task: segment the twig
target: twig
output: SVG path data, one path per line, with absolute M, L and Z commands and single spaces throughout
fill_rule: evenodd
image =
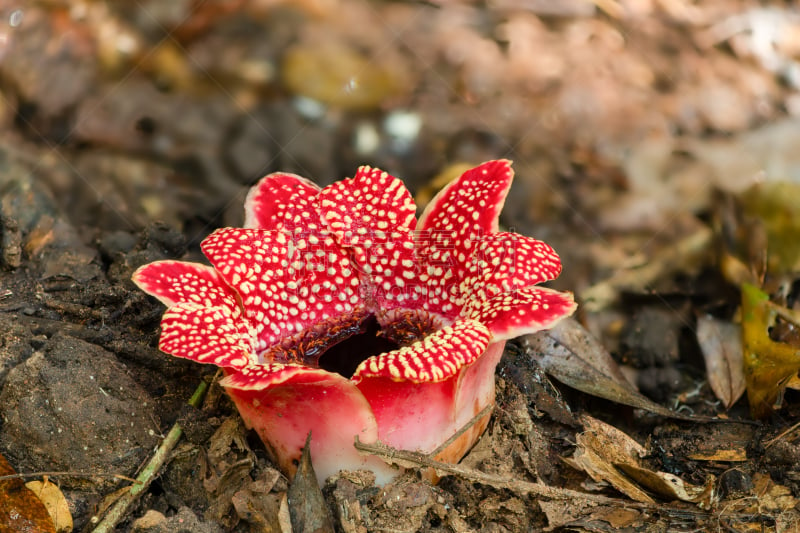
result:
M 129 481 L 133 483 L 139 483 L 135 479 L 119 474 L 98 473 L 74 471 L 38 471 L 40 472 L 18 473 L 11 475 L 6 475 L 0 476 L 0 481 L 12 479 L 21 479 L 33 477 L 53 477 L 64 476 L 85 478 L 98 477 L 111 477 L 122 480 Z
M 492 411 L 496 404 L 493 403 L 486 406 L 474 416 L 471 420 L 455 433 L 446 441 L 430 454 L 430 457 L 435 457 L 450 446 L 454 441 L 462 436 L 466 431 L 470 429 L 484 417 Z
M 581 500 L 598 504 L 647 511 L 666 513 L 683 513 L 691 516 L 710 517 L 715 516 L 711 512 L 697 509 L 685 508 L 677 508 L 664 504 L 640 502 L 580 492 L 575 490 L 553 487 L 540 483 L 530 482 L 491 474 L 459 465 L 440 462 L 423 453 L 396 449 L 379 442 L 369 444 L 361 443 L 356 435 L 354 446 L 360 451 L 374 455 L 388 463 L 408 468 L 428 467 L 435 469 L 437 473 L 457 475 L 469 480 L 501 489 L 507 489 L 520 494 L 532 494 L 551 500 L 570 501 Z M 750 513 L 725 514 L 725 518 L 748 518 L 754 516 Z
M 788 428 L 772 439 L 764 443 L 764 447 L 768 448 L 777 442 L 798 429 L 800 426 L 800 421 Z
M 156 477 L 164 464 L 169 454 L 182 435 L 182 429 L 177 422 L 172 427 L 151 459 L 136 479 L 136 483 L 130 487 L 130 490 L 121 496 L 110 509 L 94 529 L 92 533 L 110 533 L 124 517 L 129 507 L 135 502 L 139 495 L 145 491 Z M 208 388 L 208 383 L 201 381 L 188 403 L 194 407 L 198 407 Z
M 408 468 L 430 467 L 440 473 L 457 475 L 464 478 L 498 488 L 508 489 L 518 493 L 526 494 L 530 493 L 550 499 L 561 500 L 570 500 L 581 499 L 599 503 L 623 505 L 630 507 L 654 509 L 659 507 L 651 504 L 644 504 L 571 490 L 553 487 L 540 483 L 529 482 L 490 474 L 456 464 L 450 464 L 434 460 L 429 455 L 406 450 L 399 450 L 378 442 L 374 444 L 361 443 L 357 435 L 354 445 L 356 449 L 379 457 L 388 463 Z

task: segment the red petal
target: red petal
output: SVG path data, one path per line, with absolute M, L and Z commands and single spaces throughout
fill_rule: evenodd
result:
M 440 382 L 456 375 L 463 366 L 468 365 L 477 359 L 489 344 L 490 336 L 489 330 L 479 322 L 468 319 L 460 319 L 450 326 L 445 327 L 409 346 L 371 357 L 361 363 L 351 379 L 357 383 L 365 377 L 383 377 L 398 381 L 409 381 L 415 383 Z
M 412 197 L 400 180 L 379 169 L 363 166 L 358 169 L 355 177 L 336 182 L 324 188 L 320 194 L 318 206 L 323 217 L 331 229 L 341 241 L 345 241 L 345 235 L 362 235 L 358 230 L 362 228 L 371 233 L 378 231 L 387 232 L 393 230 L 410 230 L 414 228 L 416 208 Z
M 561 271 L 561 265 L 559 257 L 547 243 L 513 233 L 498 233 L 485 236 L 477 243 L 469 264 L 463 271 L 460 292 L 464 297 L 485 300 L 504 292 L 509 292 L 557 278 Z
M 224 281 L 213 268 L 205 265 L 185 262 L 168 260 L 169 261 L 158 261 L 142 266 L 132 276 L 133 281 L 144 291 L 154 296 L 168 306 L 183 302 L 190 302 L 206 307 L 221 306 L 237 308 L 235 293 Z
M 255 229 L 223 228 L 213 233 L 200 244 L 204 252 L 221 275 L 240 295 L 245 314 L 257 329 L 259 343 L 256 349 L 260 352 L 285 337 L 331 317 L 352 311 L 361 304 L 357 275 L 344 251 L 335 244 L 330 236 L 323 240 L 312 234 L 292 237 L 285 232 Z
M 502 354 L 504 342 L 492 344 L 471 364 L 461 368 L 459 372 L 447 379 L 438 382 L 416 383 L 408 381 L 395 381 L 387 377 L 364 377 L 357 385 L 369 402 L 377 419 L 380 441 L 396 448 L 431 453 L 440 447 L 457 432 L 465 426 L 485 407 L 494 403 L 494 370 Z M 475 442 L 485 428 L 489 417 L 487 415 L 437 455 L 438 459 L 456 463 Z
M 513 177 L 513 172 L 507 159 L 487 162 L 466 172 L 449 184 L 434 197 L 421 216 L 417 226 L 417 230 L 428 230 L 438 232 L 454 232 L 453 242 L 455 255 L 464 252 L 468 258 L 472 242 L 476 237 L 496 232 L 498 228 L 498 218 Z
M 253 337 L 246 323 L 227 306 L 207 307 L 190 302 L 183 302 L 169 308 L 163 315 L 161 323 L 162 331 L 159 344 L 161 350 L 174 356 L 187 358 L 202 363 L 213 364 L 223 367 L 242 368 L 251 363 L 255 357 L 253 350 Z
M 337 182 L 323 189 L 318 198 L 318 206 L 323 219 L 342 246 L 352 250 L 356 263 L 363 274 L 362 281 L 367 281 L 370 307 L 374 309 L 391 309 L 399 307 L 417 307 L 414 303 L 421 295 L 416 286 L 420 273 L 414 250 L 413 228 L 415 221 L 415 207 L 412 197 L 401 181 L 380 170 L 364 166 L 359 168 L 354 178 Z
M 283 173 L 273 173 L 263 178 L 249 191 L 245 203 L 245 228 L 254 228 L 281 230 L 286 229 L 292 231 L 299 229 L 305 231 L 318 231 L 320 220 L 312 201 L 319 192 L 319 187 L 309 180 L 293 174 Z
M 424 211 L 417 225 L 418 234 L 417 251 L 422 262 L 427 268 L 422 277 L 426 285 L 427 292 L 426 309 L 452 318 L 457 315 L 463 302 L 460 296 L 459 283 L 472 256 L 477 241 L 497 231 L 498 227 L 498 218 L 513 177 L 510 161 L 499 160 L 488 162 L 467 171 L 437 194 Z
M 251 365 L 229 374 L 220 381 L 220 385 L 225 387 L 239 390 L 254 391 L 263 390 L 290 381 L 296 384 L 305 383 L 313 383 L 331 379 L 331 373 L 321 369 L 313 369 L 299 364 L 265 363 Z
M 377 439 L 377 423 L 369 405 L 363 396 L 350 381 L 336 374 L 295 366 L 271 365 L 267 367 L 249 367 L 243 371 L 247 374 L 232 373 L 222 381 L 247 426 L 257 432 L 286 476 L 293 477 L 308 431 L 312 432 L 311 451 L 315 472 L 321 485 L 327 477 L 343 469 L 351 470 L 368 469 L 376 473 L 378 484 L 384 484 L 400 473 L 373 456 L 361 456 L 354 447 L 355 435 L 363 442 L 374 443 Z M 239 384 L 246 385 L 247 389 L 238 388 Z
M 576 307 L 572 294 L 541 287 L 529 287 L 508 293 L 504 293 L 487 300 L 469 300 L 461 315 L 483 323 L 491 332 L 493 342 L 503 340 L 549 328 L 563 318 L 572 314 Z

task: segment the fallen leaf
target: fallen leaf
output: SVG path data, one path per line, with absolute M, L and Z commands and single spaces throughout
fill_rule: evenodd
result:
M 564 459 L 568 464 L 587 473 L 596 482 L 606 482 L 632 499 L 644 503 L 656 503 L 651 494 L 655 494 L 665 499 L 672 500 L 676 499 L 693 503 L 705 508 L 710 506 L 716 479 L 710 475 L 703 486 L 693 485 L 670 473 L 651 470 L 641 460 L 647 453 L 646 449 L 625 433 L 612 426 L 587 415 L 581 415 L 585 431 L 576 436 L 577 447 L 572 457 Z
M 763 512 L 783 512 L 795 509 L 800 501 L 793 496 L 791 489 L 783 485 L 774 482 L 768 474 L 760 473 L 755 473 L 753 477 L 754 491 L 757 498 L 758 508 Z
M 705 226 L 700 226 L 691 234 L 678 241 L 673 245 L 665 248 L 648 261 L 638 267 L 619 270 L 610 277 L 580 292 L 580 297 L 583 302 L 582 309 L 587 312 L 598 312 L 605 309 L 617 301 L 621 292 L 627 291 L 638 293 L 645 293 L 649 291 L 651 285 L 660 279 L 668 278 L 677 272 L 693 271 L 705 258 L 708 254 L 713 237 L 713 232 Z
M 566 462 L 575 468 L 586 472 L 596 483 L 606 482 L 632 499 L 644 503 L 654 503 L 654 499 L 640 487 L 619 471 L 615 465 L 626 464 L 639 465 L 642 456 L 646 455 L 646 449 L 626 434 L 616 428 L 587 415 L 582 415 L 581 420 L 585 431 L 576 436 L 577 446 L 572 458 L 565 458 Z
M 0 533 L 57 533 L 53 522 L 44 504 L 32 491 L 25 487 L 21 479 L 13 478 L 11 479 L 0 480 Z M 0 476 L 7 476 L 17 474 L 4 457 L 0 454 Z
M 68 503 L 59 487 L 45 478 L 43 481 L 37 480 L 26 483 L 25 486 L 35 494 L 39 498 L 46 508 L 54 524 L 57 533 L 68 533 L 72 531 L 73 527 L 73 522 Z
M 709 316 L 704 315 L 697 318 L 696 336 L 706 364 L 708 382 L 716 397 L 722 401 L 726 408 L 730 408 L 741 396 L 746 388 L 744 369 L 741 326 Z
M 544 370 L 559 381 L 582 392 L 636 408 L 640 408 L 662 416 L 686 420 L 697 420 L 697 418 L 672 411 L 652 401 L 637 391 L 623 376 L 617 364 L 601 344 L 575 320 L 570 318 L 560 321 L 553 329 L 526 336 L 524 342 L 530 356 L 535 359 Z
M 270 470 L 261 478 L 250 483 L 233 495 L 231 501 L 239 518 L 248 522 L 253 530 L 262 533 L 279 533 L 283 531 L 278 519 L 281 500 L 285 493 L 270 491 L 281 474 L 276 470 Z
M 709 475 L 704 485 L 692 485 L 674 474 L 652 470 L 631 464 L 622 463 L 615 465 L 640 485 L 652 492 L 667 500 L 680 500 L 697 504 L 701 508 L 710 508 L 716 479 L 713 475 Z
M 778 315 L 791 316 L 791 312 L 781 312 L 782 308 L 770 302 L 768 295 L 753 285 L 742 284 L 742 340 L 744 352 L 744 365 L 747 391 L 752 415 L 757 418 L 763 418 L 770 415 L 776 402 L 789 380 L 797 374 L 800 369 L 800 349 L 791 345 L 774 341 L 769 336 L 768 332 Z
M 439 191 L 451 182 L 473 167 L 473 165 L 468 163 L 455 163 L 446 167 L 430 180 L 427 184 L 420 188 L 414 198 L 416 205 L 422 207 L 427 205 Z
M 630 529 L 643 526 L 647 520 L 647 516 L 640 511 L 631 509 L 622 509 L 617 507 L 598 505 L 594 502 L 566 501 L 549 501 L 541 500 L 537 502 L 547 518 L 550 529 L 563 528 L 573 526 L 582 530 L 605 532 L 619 531 L 624 528 Z

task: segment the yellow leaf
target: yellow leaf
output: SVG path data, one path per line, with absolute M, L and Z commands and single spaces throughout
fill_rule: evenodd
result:
M 800 349 L 787 344 L 774 341 L 769 337 L 768 331 L 775 319 L 781 312 L 781 308 L 770 302 L 768 295 L 752 285 L 746 283 L 741 285 L 742 297 L 742 327 L 745 375 L 751 412 L 755 418 L 762 418 L 769 416 L 776 401 L 791 378 L 797 374 L 800 369 Z

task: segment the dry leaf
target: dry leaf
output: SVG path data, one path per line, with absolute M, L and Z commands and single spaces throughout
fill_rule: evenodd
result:
M 577 447 L 572 457 L 564 460 L 574 468 L 585 471 L 595 482 L 605 482 L 609 483 L 618 490 L 636 501 L 647 503 L 654 503 L 653 499 L 647 493 L 621 473 L 615 465 L 628 464 L 639 466 L 641 458 L 647 452 L 640 444 L 623 432 L 605 423 L 586 415 L 581 416 L 585 431 L 576 436 Z
M 619 468 L 638 483 L 666 500 L 680 500 L 695 503 L 701 508 L 709 508 L 714 494 L 714 488 L 716 480 L 715 476 L 709 475 L 704 485 L 700 486 L 687 483 L 679 477 L 670 473 L 655 471 L 630 464 L 617 464 Z
M 616 362 L 600 343 L 574 319 L 568 318 L 561 321 L 552 329 L 525 336 L 525 342 L 529 355 L 536 360 L 545 371 L 559 381 L 580 391 L 626 405 L 646 410 L 662 416 L 687 420 L 696 420 L 696 418 L 683 414 L 674 412 L 652 401 L 635 390 L 622 374 Z
M 73 527 L 73 522 L 68 503 L 62 492 L 55 483 L 49 482 L 46 478 L 41 481 L 37 480 L 31 481 L 24 485 L 35 494 L 42 502 L 45 506 L 54 524 L 57 533 L 68 533 L 72 531 Z
M 642 462 L 642 457 L 646 455 L 646 449 L 628 435 L 614 427 L 584 414 L 580 419 L 584 425 L 585 431 L 576 437 L 577 447 L 572 458 L 564 459 L 568 464 L 587 473 L 597 482 L 607 482 L 634 500 L 645 503 L 654 503 L 651 492 L 669 500 L 680 500 L 695 503 L 704 508 L 710 506 L 715 480 L 711 475 L 703 486 L 697 486 L 687 483 L 675 475 L 648 469 Z
M 549 530 L 572 526 L 602 532 L 606 531 L 611 532 L 626 528 L 642 527 L 649 518 L 641 511 L 610 506 L 599 505 L 595 502 L 581 501 L 551 501 L 539 500 L 538 504 L 547 517 Z
M 751 411 L 754 417 L 763 418 L 770 415 L 774 405 L 788 382 L 800 369 L 800 349 L 791 345 L 774 341 L 769 336 L 768 332 L 778 315 L 791 316 L 790 312 L 770 302 L 768 295 L 753 285 L 743 283 L 741 287 L 742 295 L 742 327 L 745 375 Z
M 51 517 L 41 500 L 17 478 L 0 480 L 0 533 L 56 533 Z M 4 457 L 0 454 L 0 476 L 14 475 L 16 473 Z
M 705 315 L 697 318 L 697 339 L 705 360 L 709 384 L 717 398 L 721 400 L 726 408 L 730 408 L 741 396 L 746 388 L 744 369 L 741 326 Z

